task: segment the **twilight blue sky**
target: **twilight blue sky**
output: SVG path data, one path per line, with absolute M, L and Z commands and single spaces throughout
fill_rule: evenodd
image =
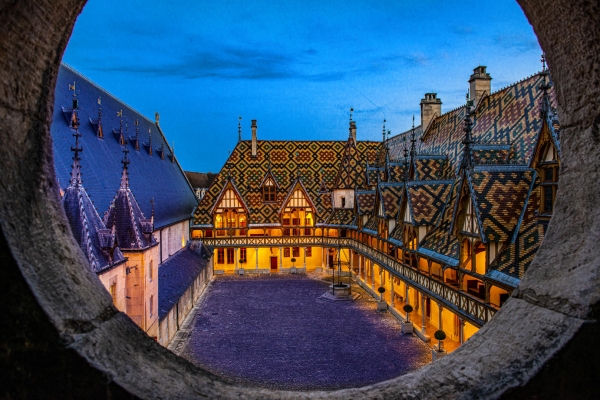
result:
M 258 119 L 258 139 L 343 140 L 347 138 L 348 110 L 354 106 L 358 140 L 380 140 L 382 119 L 387 118 L 387 127 L 394 135 L 410 128 L 412 113 L 419 120 L 419 102 L 425 92 L 436 91 L 443 102 L 442 111 L 448 111 L 463 104 L 472 68 L 487 64 L 494 91 L 541 70 L 540 48 L 532 29 L 515 0 L 405 1 L 301 0 L 289 1 L 221 0 L 217 2 L 186 0 L 168 2 L 152 0 L 139 1 L 89 0 L 78 19 L 63 61 L 151 119 L 157 110 L 161 116 L 160 122 L 169 142 L 175 142 L 176 155 L 185 170 L 218 172 L 237 141 L 237 116 L 242 116 L 243 138 L 250 138 L 250 119 Z

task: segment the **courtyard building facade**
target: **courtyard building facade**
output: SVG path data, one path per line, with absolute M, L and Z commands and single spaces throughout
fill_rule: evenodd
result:
M 435 93 L 427 93 L 421 103 L 421 125 L 388 139 L 384 121 L 381 142 L 357 141 L 357 125 L 350 115 L 348 139 L 344 141 L 258 141 L 258 122 L 252 120 L 252 140 L 240 140 L 194 212 L 190 227 L 192 240 L 198 240 L 214 249 L 214 267 L 216 273 L 240 273 L 299 272 L 340 267 L 374 295 L 378 288 L 385 287 L 384 299 L 392 309 L 409 303 L 413 308 L 411 319 L 423 340 L 430 340 L 427 326 L 444 331 L 451 340 L 461 344 L 493 317 L 519 283 L 543 240 L 557 191 L 560 160 L 560 127 L 554 107 L 555 101 L 549 73 L 544 64 L 541 72 L 495 92 L 491 91 L 491 77 L 484 65 L 475 68 L 469 80 L 469 90 L 465 105 L 445 113 L 441 111 L 442 103 Z

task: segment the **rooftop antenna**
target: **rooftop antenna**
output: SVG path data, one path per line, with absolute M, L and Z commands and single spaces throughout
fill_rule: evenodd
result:
M 242 131 L 241 122 L 242 118 L 240 115 L 238 118 L 238 143 L 242 141 Z

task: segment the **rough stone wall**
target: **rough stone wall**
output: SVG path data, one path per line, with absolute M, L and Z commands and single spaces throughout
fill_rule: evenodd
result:
M 5 290 L 0 291 L 1 312 L 0 349 L 1 397 L 12 398 L 128 398 L 130 393 L 141 398 L 382 398 L 497 398 L 503 395 L 513 398 L 550 394 L 555 398 L 600 398 L 597 380 L 600 351 L 593 341 L 597 338 L 600 285 L 600 208 L 596 205 L 600 194 L 600 98 L 600 6 L 598 1 L 574 0 L 519 0 L 544 49 L 555 81 L 562 127 L 563 161 L 556 211 L 544 243 L 522 283 L 495 318 L 453 354 L 414 373 L 365 388 L 328 393 L 287 393 L 233 386 L 173 355 L 149 338 L 124 315 L 116 310 L 98 278 L 87 268 L 83 254 L 73 239 L 60 205 L 54 175 L 49 129 L 55 82 L 59 64 L 75 20 L 85 2 L 81 0 L 24 0 L 0 3 L 0 143 L 4 152 L 0 160 L 0 274 Z

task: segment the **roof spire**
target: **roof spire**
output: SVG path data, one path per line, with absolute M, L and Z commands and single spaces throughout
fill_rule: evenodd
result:
M 148 129 L 149 138 L 148 151 L 150 156 L 152 156 L 153 152 L 152 147 L 152 137 L 151 128 Z
M 353 108 L 350 108 L 349 116 L 349 137 L 347 138 L 354 138 L 353 132 L 354 122 L 352 119 L 352 115 L 354 110 Z
M 102 97 L 98 97 L 98 123 L 96 131 L 96 135 L 101 138 L 103 138 L 102 116 L 101 98 Z
M 238 118 L 238 143 L 242 141 L 242 131 L 241 122 L 242 118 L 240 115 Z
M 385 143 L 386 128 L 385 127 L 386 119 L 383 120 L 382 129 L 382 143 Z
M 472 138 L 472 129 L 473 123 L 471 119 L 471 108 L 473 101 L 469 99 L 469 94 L 467 91 L 466 100 L 465 112 L 464 125 L 464 129 L 465 135 L 463 141 L 463 157 L 461 165 L 461 168 L 466 169 L 472 169 L 473 165 L 471 157 L 471 144 L 473 143 Z
M 136 151 L 139 151 L 139 122 L 137 118 L 136 119 L 134 123 L 135 127 L 135 140 L 134 147 Z
M 547 117 L 552 109 L 550 102 L 548 91 L 552 87 L 551 83 L 546 80 L 549 75 L 549 71 L 546 65 L 546 60 L 545 53 L 542 53 L 541 59 L 542 65 L 542 70 L 540 74 L 542 77 L 542 82 L 538 88 L 543 91 L 541 102 L 541 110 L 542 116 Z
M 411 148 L 410 153 L 411 159 L 415 159 L 414 158 L 416 155 L 416 143 L 415 134 L 414 117 L 414 113 L 413 115 L 413 119 L 411 133 Z
M 123 169 L 121 183 L 120 189 L 125 189 L 129 188 L 128 173 L 128 164 L 130 164 L 130 162 L 128 158 L 128 154 L 129 150 L 126 146 L 123 150 L 124 156 L 123 160 L 121 161 L 123 165 Z
M 71 176 L 70 185 L 74 187 L 80 186 L 82 184 L 81 175 L 81 170 L 80 172 L 81 167 L 79 163 L 80 159 L 79 154 L 83 149 L 79 144 L 79 139 L 82 135 L 79 133 L 77 127 L 73 135 L 75 138 L 75 146 L 72 146 L 71 149 L 74 153 L 73 160 Z
M 151 223 L 154 228 L 154 216 L 155 204 L 154 197 L 152 197 L 150 202 L 151 204 Z

